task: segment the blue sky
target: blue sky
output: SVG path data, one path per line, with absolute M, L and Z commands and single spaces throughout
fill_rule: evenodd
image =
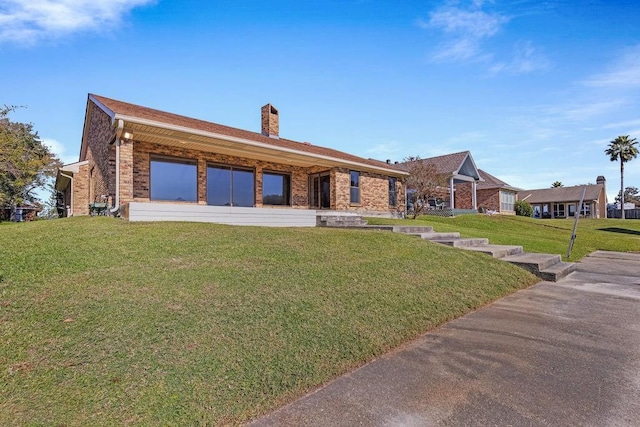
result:
M 548 188 L 556 179 L 568 186 L 595 182 L 596 175 L 606 176 L 610 202 L 619 188 L 619 164 L 610 162 L 604 153 L 607 143 L 622 134 L 640 139 L 640 3 L 636 0 L 387 1 L 349 0 L 308 1 L 304 0 L 4 0 L 0 2 L 0 104 L 28 106 L 12 115 L 13 119 L 32 122 L 40 135 L 65 162 L 77 161 L 88 92 L 257 132 L 260 128 L 260 106 L 270 102 L 280 110 L 280 137 L 331 147 L 365 157 L 396 160 L 415 155 L 425 157 L 470 150 L 477 166 L 519 188 Z M 640 187 L 640 158 L 626 164 L 625 184 Z

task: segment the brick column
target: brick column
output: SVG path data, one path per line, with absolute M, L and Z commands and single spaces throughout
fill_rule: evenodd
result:
M 119 187 L 119 204 L 123 205 L 134 200 L 134 164 L 133 160 L 134 142 L 129 140 L 122 140 L 119 149 L 119 177 L 120 182 Z

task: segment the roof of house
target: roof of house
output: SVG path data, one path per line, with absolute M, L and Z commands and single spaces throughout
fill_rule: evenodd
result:
M 396 175 L 406 175 L 407 173 L 396 165 L 376 160 L 363 158 L 337 150 L 311 144 L 307 142 L 299 142 L 282 138 L 269 137 L 262 134 L 180 115 L 166 112 L 105 97 L 93 94 L 89 94 L 89 100 L 93 101 L 103 110 L 111 116 L 112 120 L 119 119 L 127 120 L 140 119 L 144 120 L 146 125 L 161 124 L 179 128 L 184 132 L 196 131 L 214 136 L 224 136 L 247 142 L 256 142 L 270 147 L 276 150 L 301 152 L 311 156 L 318 156 L 365 165 L 392 172 Z
M 483 170 L 479 169 L 478 171 L 483 181 L 478 182 L 477 187 L 478 190 L 489 189 L 503 189 L 515 191 L 519 191 L 520 189 L 511 186 L 505 182 Z
M 590 184 L 585 186 L 584 185 L 565 187 L 560 187 L 531 190 L 525 190 L 518 192 L 518 199 L 526 201 L 530 203 L 554 203 L 579 201 L 584 187 L 586 188 L 584 200 L 594 201 L 599 199 L 603 191 L 604 186 L 601 184 Z
M 471 177 L 477 180 L 481 179 L 470 152 L 468 151 L 461 152 L 432 157 L 418 160 L 423 164 L 428 165 L 433 165 L 437 173 L 442 175 Z M 398 165 L 407 171 L 407 162 L 402 163 Z

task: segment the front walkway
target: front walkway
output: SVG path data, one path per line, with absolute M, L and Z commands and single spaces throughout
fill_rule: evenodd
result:
M 254 426 L 418 426 L 499 425 L 540 426 L 576 425 L 591 426 L 635 426 L 640 418 L 640 254 L 623 254 L 599 251 L 583 259 L 572 274 L 556 283 L 543 282 L 504 298 L 484 308 L 458 319 L 355 371 L 255 422 Z

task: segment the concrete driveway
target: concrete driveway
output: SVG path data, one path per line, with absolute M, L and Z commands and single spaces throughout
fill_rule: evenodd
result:
M 404 426 L 459 425 L 568 426 L 640 426 L 640 254 L 626 254 L 598 251 L 581 261 L 576 271 L 558 283 L 542 282 L 449 323 L 413 342 L 252 423 L 257 426 Z

